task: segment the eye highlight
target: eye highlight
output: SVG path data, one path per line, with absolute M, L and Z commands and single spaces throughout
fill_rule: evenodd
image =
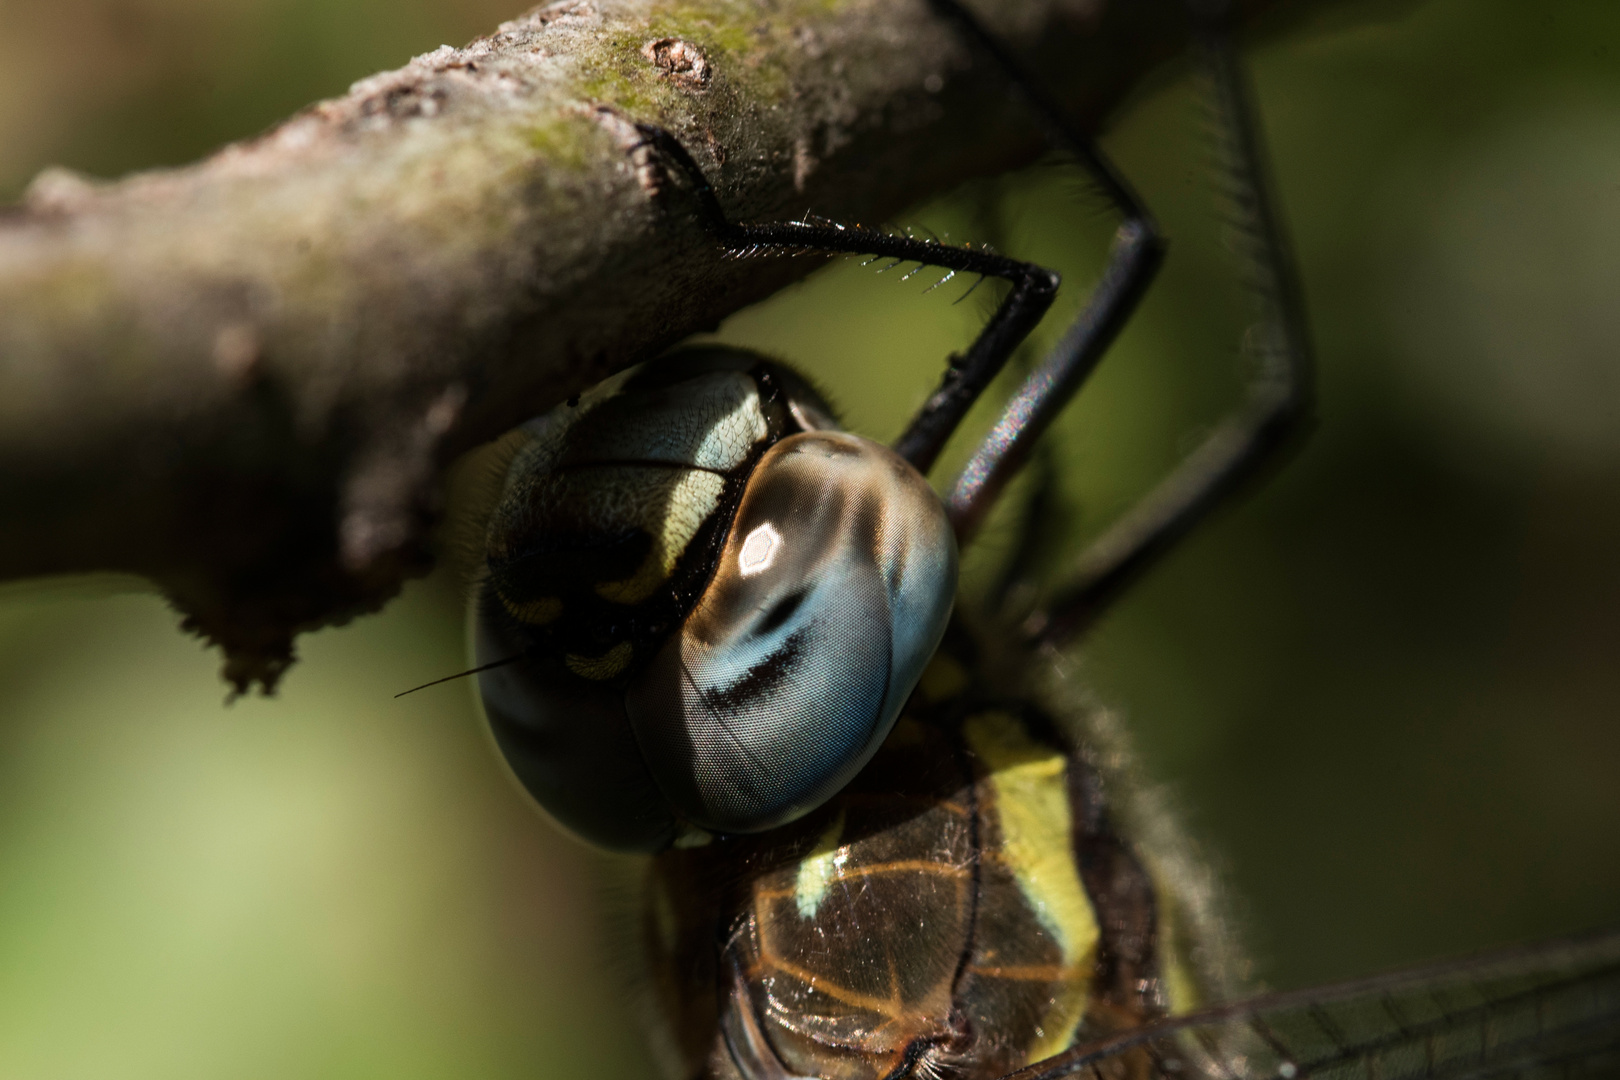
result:
M 690 832 L 741 833 L 773 828 L 815 808 L 842 788 L 876 751 L 942 636 L 954 599 L 957 548 L 942 507 L 926 480 L 891 450 L 855 435 L 805 427 L 830 424 L 830 409 L 790 370 L 740 351 L 711 349 L 648 368 L 617 391 L 531 423 L 531 440 L 515 457 L 487 538 L 488 570 L 475 603 L 477 664 L 516 659 L 479 675 L 480 694 L 497 741 L 518 779 L 555 818 L 588 840 L 614 849 L 657 850 Z
M 758 633 L 768 633 L 787 622 L 799 608 L 806 596 L 805 591 L 798 591 L 777 601 L 760 625 Z
M 738 571 L 745 578 L 769 569 L 782 542 L 782 537 L 770 523 L 766 522 L 758 526 L 747 535 L 738 554 Z
M 885 447 L 838 431 L 795 434 L 775 444 L 758 465 L 736 513 L 732 535 L 714 578 L 679 632 L 664 645 L 628 697 L 629 715 L 655 779 L 687 820 L 713 832 L 748 832 L 774 827 L 808 812 L 842 788 L 876 751 L 937 644 L 954 597 L 955 545 L 938 501 L 923 479 Z M 769 567 L 756 569 L 747 556 L 762 536 L 776 536 Z

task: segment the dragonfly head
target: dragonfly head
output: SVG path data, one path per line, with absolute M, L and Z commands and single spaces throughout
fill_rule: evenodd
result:
M 792 370 L 745 351 L 707 347 L 675 355 L 526 424 L 486 536 L 486 570 L 475 601 L 477 664 L 513 659 L 479 674 L 481 696 L 498 743 L 520 781 L 553 816 L 588 840 L 611 848 L 657 850 L 684 833 L 744 833 L 771 829 L 814 809 L 837 792 L 876 751 L 941 637 L 954 599 L 957 549 L 941 503 L 917 471 L 882 445 L 838 430 L 826 403 Z

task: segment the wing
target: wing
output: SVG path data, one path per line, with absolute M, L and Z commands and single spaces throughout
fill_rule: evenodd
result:
M 1569 1080 L 1620 1076 L 1620 934 L 1618 930 L 1483 955 L 1344 983 L 1265 996 L 1169 1019 L 1081 1045 L 1015 1073 L 1003 1080 L 1050 1080 L 1077 1075 L 1096 1080 L 1151 1078 L 1158 1080 L 1302 1080 L 1309 1078 L 1375 1080 L 1560 1077 Z

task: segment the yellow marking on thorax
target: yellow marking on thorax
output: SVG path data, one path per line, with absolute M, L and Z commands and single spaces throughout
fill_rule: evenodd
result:
M 812 852 L 800 862 L 794 893 L 798 914 L 805 919 L 814 918 L 847 856 L 847 850 L 840 847 L 839 842 L 845 823 L 845 814 L 841 810 L 818 840 Z
M 1157 951 L 1162 982 L 1170 1015 L 1177 1015 L 1191 1012 L 1203 1004 L 1200 982 L 1193 971 L 1183 928 L 1184 918 L 1180 893 L 1171 886 L 1160 869 L 1151 865 L 1147 866 L 1156 902 L 1156 923 Z
M 514 602 L 500 594 L 502 606 L 518 621 L 533 626 L 542 626 L 550 623 L 560 616 L 563 610 L 563 602 L 557 597 L 547 597 L 521 602 Z
M 1095 913 L 1084 889 L 1075 860 L 1072 815 L 1066 780 L 1066 761 L 1063 752 L 1034 740 L 1015 716 L 1000 711 L 970 716 L 962 727 L 969 746 L 984 764 L 1002 839 L 1000 853 L 1034 914 L 1060 948 L 1061 970 L 1073 976 L 1054 992 L 1053 1001 L 1028 1052 L 1030 1061 L 1040 1060 L 1068 1047 L 1084 1012 L 1100 933 Z
M 1183 952 L 1178 947 L 1168 950 L 1165 959 L 1161 961 L 1163 984 L 1168 1004 L 1169 1015 L 1181 1015 L 1194 1011 L 1202 1002 L 1202 996 L 1199 992 L 1197 980 L 1192 975 Z
M 583 678 L 600 681 L 615 677 L 627 667 L 633 655 L 633 647 L 630 642 L 620 642 L 601 656 L 593 658 L 571 653 L 565 655 L 564 662 L 571 671 Z

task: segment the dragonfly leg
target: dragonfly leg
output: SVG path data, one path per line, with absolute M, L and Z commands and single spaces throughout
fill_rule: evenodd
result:
M 1030 471 L 1029 489 L 1019 508 L 1010 543 L 994 583 L 986 594 L 985 609 L 1004 621 L 1017 622 L 1033 608 L 1040 595 L 1037 567 L 1048 564 L 1047 557 L 1057 550 L 1068 516 L 1062 501 L 1060 476 L 1050 443 L 1038 446 L 1026 468 Z
M 855 226 L 844 226 L 816 220 L 748 224 L 732 222 L 725 214 L 711 184 L 691 155 L 672 134 L 653 125 L 638 124 L 644 144 L 660 152 L 684 174 L 694 193 L 703 224 L 729 252 L 745 255 L 809 251 L 877 256 L 1008 281 L 1013 286 L 966 353 L 953 357 L 944 380 L 897 442 L 895 449 L 920 471 L 926 473 L 967 410 L 1048 310 L 1059 286 L 1058 274 L 1034 264 L 1002 256 L 985 248 L 962 247 Z
M 958 0 L 931 0 L 937 11 L 954 22 L 977 49 L 993 58 L 1028 102 L 1056 147 L 1074 155 L 1123 220 L 1113 240 L 1104 274 L 1081 313 L 1058 344 L 1025 381 L 953 485 L 946 505 L 960 539 L 970 535 L 1008 482 L 1027 463 L 1042 434 L 1085 381 L 1137 307 L 1162 262 L 1165 246 L 1153 217 L 1134 190 L 1089 134 L 1078 127 L 1043 86 Z
M 1224 3 L 1194 3 L 1195 46 L 1213 87 L 1223 172 L 1260 319 L 1247 338 L 1254 357 L 1254 372 L 1242 401 L 1180 464 L 1081 553 L 1077 564 L 1044 611 L 1033 615 L 1024 628 L 1038 644 L 1057 644 L 1089 626 L 1121 589 L 1294 443 L 1308 424 L 1313 396 L 1313 365 L 1302 294 L 1285 231 L 1273 197 L 1259 127 L 1246 79 L 1224 18 Z

